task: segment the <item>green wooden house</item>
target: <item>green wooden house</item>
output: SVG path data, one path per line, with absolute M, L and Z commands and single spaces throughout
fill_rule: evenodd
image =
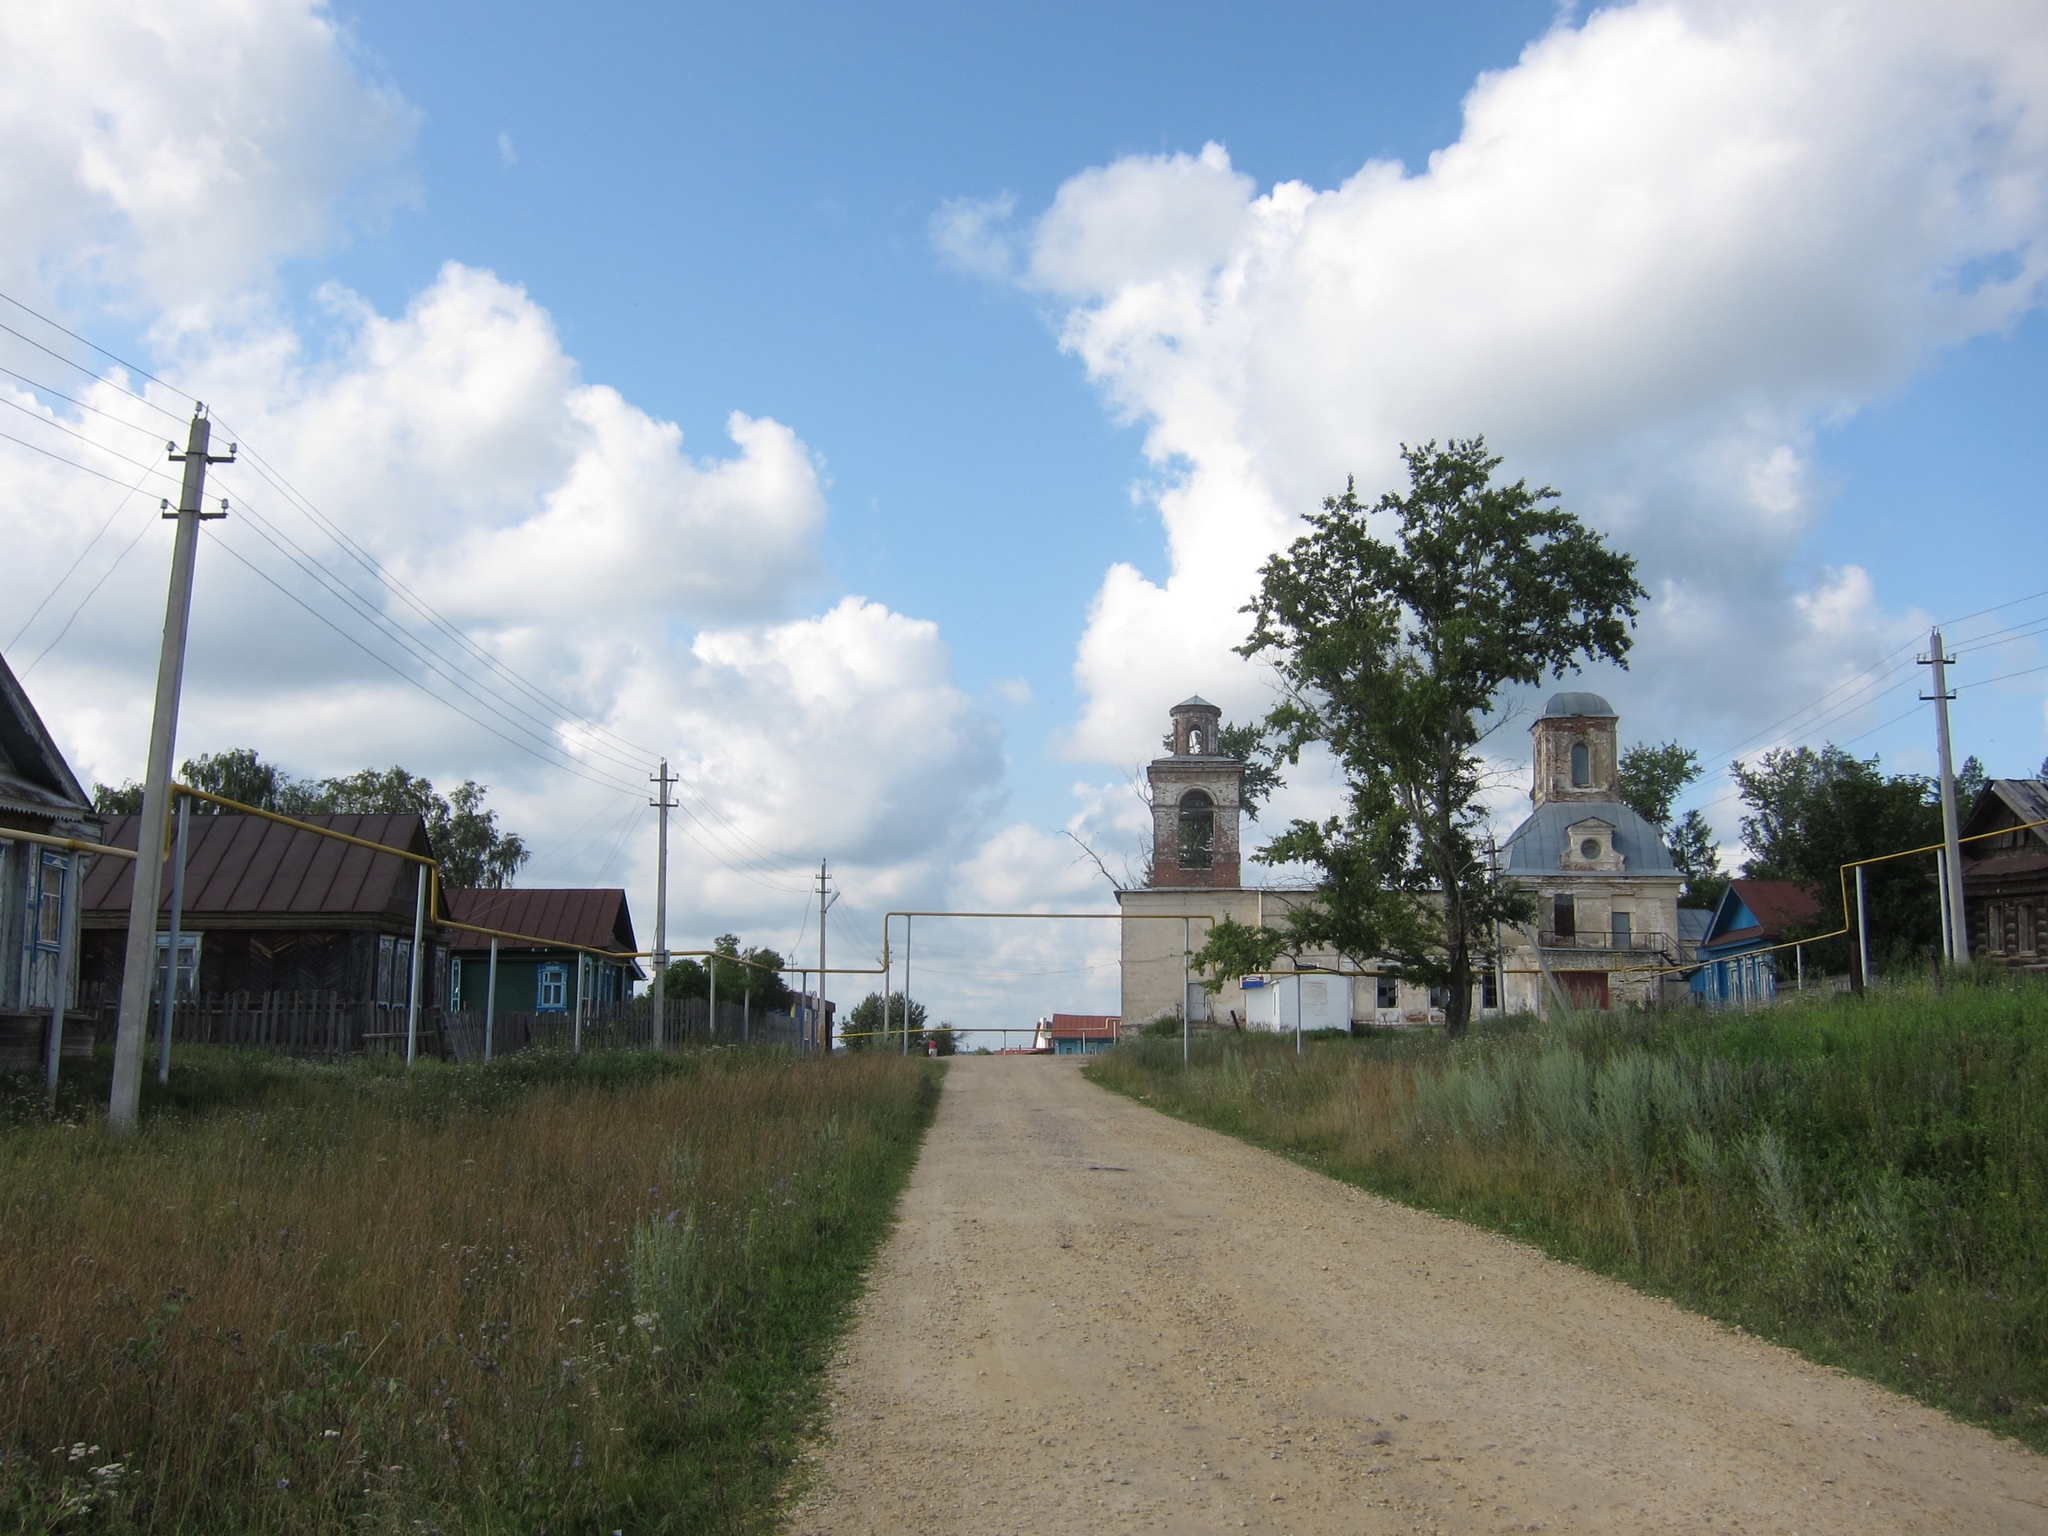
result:
M 520 936 L 499 938 L 494 1012 L 505 1015 L 561 1013 L 574 1011 L 580 958 L 584 1000 L 588 1006 L 624 1001 L 645 974 L 633 956 L 637 948 L 624 889 L 503 889 L 452 889 L 444 892 L 447 914 L 454 922 Z M 492 939 L 487 935 L 455 929 L 445 1005 L 453 1012 L 485 1011 Z

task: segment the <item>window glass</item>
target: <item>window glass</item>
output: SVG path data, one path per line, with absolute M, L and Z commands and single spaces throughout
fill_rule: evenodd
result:
M 567 969 L 558 963 L 540 966 L 537 976 L 536 1007 L 542 1010 L 561 1010 L 567 1005 Z
M 36 932 L 38 945 L 54 949 L 61 941 L 62 893 L 67 861 L 61 856 L 44 853 L 40 865 L 40 891 Z
M 1589 749 L 1585 743 L 1581 742 L 1572 745 L 1570 759 L 1571 782 L 1574 787 L 1585 787 L 1591 784 Z
M 1600 856 L 1601 846 L 1598 840 L 1594 838 L 1587 838 L 1582 840 L 1579 851 L 1582 859 L 1590 861 L 1595 860 Z
M 372 997 L 375 1002 L 388 1002 L 392 995 L 392 980 L 395 940 L 389 936 L 379 936 L 375 972 L 373 978 Z
M 1375 978 L 1375 1006 L 1380 1009 L 1395 1010 L 1399 1005 L 1397 978 L 1382 975 Z
M 449 1006 L 452 1010 L 462 1011 L 462 959 L 458 956 L 452 956 L 449 961 Z
M 202 935 L 180 932 L 177 982 L 177 999 L 189 1000 L 196 996 Z M 156 957 L 152 996 L 161 997 L 169 938 L 168 932 L 156 935 Z
M 1489 967 L 1482 977 L 1481 986 L 1481 1008 L 1498 1009 L 1499 1003 L 1497 977 L 1493 969 Z
M 1213 800 L 1204 792 L 1197 789 L 1184 793 L 1179 805 L 1179 868 L 1186 870 L 1205 870 L 1213 867 L 1214 815 Z

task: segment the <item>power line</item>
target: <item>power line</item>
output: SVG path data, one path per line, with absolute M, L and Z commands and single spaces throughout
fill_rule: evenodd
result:
M 244 456 L 253 470 L 283 496 L 287 503 L 327 533 L 344 551 L 360 563 L 379 584 L 413 608 L 426 621 L 535 702 L 558 713 L 563 724 L 574 722 L 642 757 L 633 762 L 597 748 L 598 754 L 624 766 L 643 769 L 655 754 L 548 693 L 480 645 L 389 572 L 364 547 L 348 535 L 252 447 Z M 475 691 L 481 680 L 436 664 L 428 641 L 379 610 L 369 607 L 352 586 L 334 575 L 238 496 L 254 531 L 288 560 L 416 659 L 444 677 L 460 691 L 517 730 L 526 731 L 500 707 Z M 779 868 L 772 862 L 788 856 L 761 843 L 737 825 L 695 786 L 681 785 L 724 830 L 723 835 L 687 806 L 679 806 L 711 843 L 707 844 L 685 831 L 686 836 L 715 861 L 772 888 L 789 889 L 758 878 L 758 873 L 788 874 L 786 864 Z M 2 291 L 0 299 L 138 376 L 169 390 L 173 385 Z M 103 382 L 176 422 L 180 419 L 142 394 L 102 374 L 2 321 L 0 329 L 95 381 Z M 388 669 L 405 673 L 270 577 L 230 545 L 222 544 L 239 562 Z M 406 678 L 435 699 L 498 737 L 554 766 L 563 766 L 530 747 L 514 741 L 412 678 Z M 107 454 L 151 473 L 164 474 L 105 447 L 87 436 L 26 408 L 17 406 L 47 426 L 53 426 Z M 120 481 L 11 434 L 0 433 L 0 437 L 118 485 Z M 140 432 L 146 430 L 12 371 L 5 371 L 36 388 Z M 536 724 L 553 729 L 555 725 L 515 705 L 511 707 Z M 566 759 L 568 755 L 552 741 L 547 741 L 546 750 Z M 601 783 L 606 781 L 572 769 L 578 776 Z M 733 845 L 722 853 L 715 843 L 728 841 Z M 224 428 L 233 429 L 216 413 L 215 420 Z M 750 845 L 759 852 L 750 856 L 742 845 Z
M 178 393 L 172 386 L 144 369 L 126 360 L 86 337 L 68 329 L 60 323 L 8 294 L 0 291 L 0 299 L 56 330 L 119 364 L 133 373 Z M 0 325 L 0 329 L 6 329 L 12 331 L 11 327 Z M 153 408 L 162 409 L 149 402 Z M 72 362 L 75 367 L 83 366 Z M 31 345 L 41 345 L 31 341 Z M 61 360 L 71 362 L 70 358 Z M 53 356 L 62 356 L 53 352 Z M 41 348 L 47 352 L 51 349 Z M 12 332 L 19 336 L 20 332 Z M 174 421 L 179 419 L 173 416 Z M 24 336 L 24 340 L 30 339 Z
M 125 483 L 119 478 L 66 458 L 51 450 L 5 432 L 0 432 L 0 438 L 11 442 L 72 468 L 125 488 Z M 176 483 L 176 478 L 150 466 L 141 466 L 151 473 Z M 128 463 L 137 465 L 138 461 L 123 459 Z M 115 453 L 116 458 L 124 457 Z
M 40 395 L 64 401 L 82 410 L 103 416 L 116 423 L 152 437 L 156 436 L 155 429 L 146 428 L 86 402 L 78 400 L 17 371 L 0 366 L 0 372 L 21 382 Z
M 114 573 L 154 524 L 145 522 L 108 568 L 81 598 L 57 633 L 19 675 L 24 678 L 56 647 L 96 593 Z
M 18 643 L 40 614 L 108 530 L 141 485 L 140 477 L 116 506 L 105 522 L 19 628 L 7 645 L 10 650 Z

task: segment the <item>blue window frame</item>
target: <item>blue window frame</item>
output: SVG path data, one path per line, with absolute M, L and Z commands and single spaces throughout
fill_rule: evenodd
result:
M 567 967 L 559 963 L 550 963 L 539 966 L 536 979 L 536 1011 L 563 1011 L 567 1005 Z

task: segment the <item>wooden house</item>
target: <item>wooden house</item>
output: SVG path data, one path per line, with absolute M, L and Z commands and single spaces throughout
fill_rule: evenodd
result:
M 1789 880 L 1731 880 L 1695 950 L 1698 968 L 1691 973 L 1690 988 L 1696 1001 L 1711 1006 L 1740 1006 L 1775 1001 L 1781 978 L 1796 974 L 1797 958 L 1780 948 L 1791 926 L 1816 919 L 1821 909 L 1811 891 Z
M 92 862 L 91 855 L 9 834 L 98 842 L 102 833 L 90 801 L 11 671 L 0 659 L 0 1071 L 29 1070 L 43 1061 L 46 1035 L 61 985 L 68 1004 L 78 1002 L 80 904 L 77 898 L 77 872 Z M 90 1015 L 66 1011 L 64 1055 L 89 1054 L 93 1043 Z
M 208 1022 L 181 1037 L 340 1050 L 390 1044 L 404 1037 L 410 986 L 418 862 L 264 819 L 235 813 L 190 817 L 176 994 Z M 133 876 L 131 860 L 97 862 L 86 880 L 82 951 L 86 993 L 109 1008 L 118 1004 Z M 424 822 L 419 815 L 321 814 L 300 817 L 305 823 L 396 850 L 432 856 Z M 447 935 L 428 925 L 421 995 L 423 1010 L 446 993 Z M 319 1039 L 305 1038 L 298 1022 L 283 1036 L 265 1036 L 271 1025 L 223 1022 L 260 1015 L 273 1021 L 286 1010 L 295 1021 L 322 1020 Z M 108 819 L 106 842 L 133 849 L 140 817 Z M 166 948 L 173 882 L 166 870 L 158 919 L 159 947 Z
M 1999 779 L 1989 782 L 1969 809 L 1962 827 L 1963 886 L 1970 957 L 2003 966 L 2032 969 L 2048 968 L 2048 826 L 2027 824 L 2048 821 L 2048 779 Z
M 448 916 L 455 922 L 520 935 L 539 942 L 500 938 L 494 1012 L 507 1015 L 573 1012 L 580 969 L 586 1004 L 603 1005 L 626 1000 L 644 974 L 633 956 L 638 951 L 626 895 L 623 889 L 453 889 L 444 893 Z M 447 1006 L 455 1012 L 483 1013 L 490 966 L 491 937 L 486 934 L 454 930 L 453 953 L 448 975 Z M 592 957 L 589 951 L 601 951 L 617 958 Z

